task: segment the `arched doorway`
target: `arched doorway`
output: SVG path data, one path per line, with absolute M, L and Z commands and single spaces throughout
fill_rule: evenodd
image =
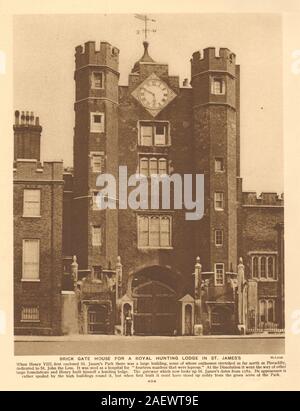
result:
M 233 312 L 232 308 L 222 304 L 221 305 L 217 305 L 211 308 L 211 332 L 212 334 L 227 335 L 233 334 L 234 332 Z
M 134 302 L 134 309 L 133 318 L 135 335 L 174 335 L 175 331 L 178 327 L 177 323 L 179 306 L 177 295 L 177 280 L 170 270 L 163 267 L 152 267 L 143 270 L 134 276 L 131 284 L 132 298 Z
M 108 332 L 109 312 L 109 308 L 107 305 L 103 304 L 92 304 L 88 306 L 87 315 L 87 330 L 88 334 L 105 334 Z
M 184 319 L 185 323 L 185 330 L 184 334 L 187 335 L 192 335 L 193 333 L 193 317 L 192 319 L 193 312 L 191 304 L 186 304 L 185 307 L 185 315 Z

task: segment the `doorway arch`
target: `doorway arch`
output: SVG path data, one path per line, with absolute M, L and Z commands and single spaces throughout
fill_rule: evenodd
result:
M 134 335 L 173 335 L 177 333 L 178 325 L 178 313 L 179 309 L 178 296 L 178 280 L 177 275 L 172 272 L 169 268 L 157 266 L 145 268 L 131 277 L 129 286 L 134 304 Z

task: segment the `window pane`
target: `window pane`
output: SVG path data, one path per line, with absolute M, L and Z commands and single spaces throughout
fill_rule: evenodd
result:
M 160 227 L 159 217 L 150 217 L 149 222 L 149 245 L 152 246 L 159 246 L 159 225 Z
M 145 158 L 141 158 L 143 159 L 140 159 L 140 174 L 142 174 L 146 176 L 150 175 L 149 174 L 148 167 L 149 160 Z
M 274 322 L 275 320 L 274 304 L 274 300 L 268 300 L 268 322 Z
M 100 226 L 94 226 L 92 232 L 92 242 L 94 246 L 101 246 L 102 244 L 102 231 Z
M 93 87 L 96 88 L 102 88 L 103 86 L 103 77 L 102 73 L 95 73 L 94 71 L 93 76 Z
M 215 161 L 215 171 L 218 172 L 223 171 L 224 169 L 223 163 L 223 159 L 221 158 L 216 158 Z
M 150 146 L 153 144 L 152 141 L 153 131 L 153 127 L 151 126 L 141 126 L 141 144 L 146 146 Z
M 166 145 L 166 133 L 167 127 L 164 125 L 156 125 L 155 128 L 155 145 Z
M 22 275 L 23 279 L 38 279 L 39 277 L 39 240 L 24 240 L 23 243 L 23 271 Z
M 158 160 L 155 158 L 151 158 L 150 161 L 150 175 L 154 174 L 158 174 Z
M 224 265 L 222 264 L 216 264 L 215 269 L 215 281 L 216 285 L 223 285 L 224 283 Z
M 26 216 L 40 216 L 40 190 L 38 189 L 31 190 L 29 189 L 25 189 L 24 192 L 24 204 L 23 215 Z
M 268 276 L 269 278 L 273 278 L 275 277 L 274 268 L 274 257 L 270 256 L 269 258 L 268 256 Z
M 90 123 L 91 132 L 103 132 L 104 130 L 104 114 L 102 113 L 97 113 L 93 112 L 95 113 L 90 113 L 91 119 L 91 125 Z
M 260 275 L 262 278 L 266 278 L 266 257 L 261 257 L 261 268 L 260 266 L 261 270 Z
M 259 308 L 260 322 L 266 322 L 266 301 L 264 300 L 260 300 Z
M 215 233 L 215 245 L 220 246 L 224 245 L 223 244 L 223 230 L 216 230 Z
M 96 172 L 102 172 L 103 170 L 103 156 L 101 155 L 93 154 L 92 157 L 92 163 L 93 171 Z
M 161 175 L 168 174 L 167 169 L 167 160 L 165 159 L 159 159 L 158 167 L 159 167 L 158 173 Z
M 253 260 L 253 271 L 252 276 L 256 278 L 258 277 L 258 257 L 254 257 Z
M 167 247 L 171 246 L 170 235 L 170 219 L 168 218 L 162 217 L 160 223 L 160 235 L 161 233 L 160 245 L 163 247 Z
M 224 207 L 224 194 L 221 192 L 216 192 L 215 195 L 215 208 L 218 209 L 223 209 Z
M 139 217 L 138 222 L 139 234 L 138 238 L 139 246 L 148 246 L 149 244 L 149 222 L 148 217 Z

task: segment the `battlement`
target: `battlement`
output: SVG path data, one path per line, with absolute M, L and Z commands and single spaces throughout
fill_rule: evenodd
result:
M 55 180 L 63 181 L 63 161 L 46 161 L 42 164 L 38 161 L 34 159 L 17 159 L 14 163 L 14 174 L 13 179 L 16 181 L 20 180 L 23 181 L 42 181 L 49 180 L 49 182 Z
M 80 45 L 75 48 L 75 58 L 76 70 L 87 65 L 101 65 L 108 66 L 118 72 L 119 56 L 119 49 L 113 46 L 107 42 L 100 42 L 100 47 L 97 49 L 95 41 L 89 41 L 84 44 L 84 47 Z
M 15 118 L 14 129 L 19 128 L 28 128 L 29 126 L 33 128 L 36 128 L 37 131 L 41 132 L 42 128 L 39 123 L 39 118 L 38 116 L 34 116 L 34 112 L 24 111 L 19 112 L 21 111 L 16 110 L 15 113 Z
M 243 202 L 243 206 L 282 206 L 283 208 L 284 202 L 284 196 L 282 192 L 281 196 L 274 192 L 263 192 L 259 195 L 258 196 L 256 192 L 243 192 L 242 194 Z
M 197 74 L 207 71 L 226 71 L 235 77 L 235 69 L 236 55 L 227 48 L 220 48 L 218 56 L 216 52 L 216 48 L 212 47 L 209 47 L 204 49 L 202 53 L 199 51 L 193 52 L 191 60 L 191 73 L 192 77 Z

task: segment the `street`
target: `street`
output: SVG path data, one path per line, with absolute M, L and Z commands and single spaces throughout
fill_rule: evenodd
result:
M 229 336 L 173 337 L 164 337 L 150 336 L 140 337 L 134 336 L 130 337 L 107 335 L 87 335 L 89 336 L 59 337 L 16 337 L 15 342 L 15 355 L 107 355 L 113 355 L 117 354 L 130 355 L 155 354 L 159 355 L 168 354 L 273 354 L 284 354 L 285 350 L 285 342 L 284 337 L 274 336 Z

